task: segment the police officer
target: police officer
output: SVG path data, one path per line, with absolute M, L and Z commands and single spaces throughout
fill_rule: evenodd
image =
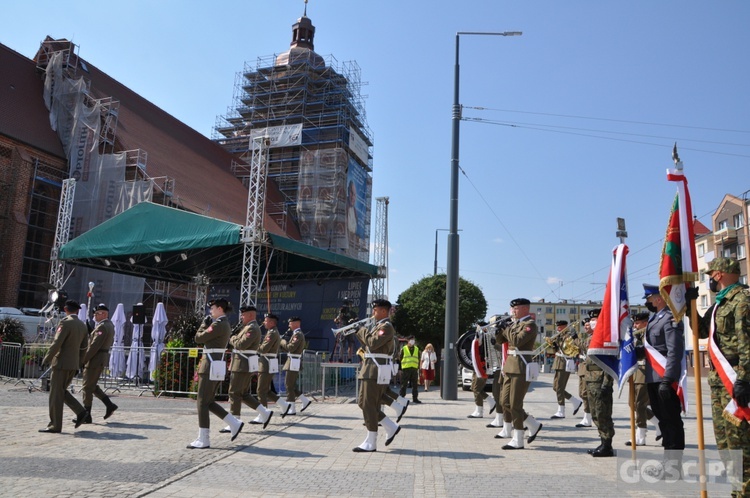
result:
M 586 428 L 592 426 L 592 421 L 586 380 L 586 354 L 591 336 L 591 329 L 590 322 L 591 318 L 590 316 L 583 319 L 583 331 L 575 341 L 579 349 L 578 368 L 577 372 L 579 379 L 579 395 L 583 404 L 584 414 L 582 420 L 574 426 L 577 428 Z
M 565 342 L 571 335 L 568 331 L 568 321 L 564 320 L 557 320 L 556 325 L 558 335 L 556 339 L 552 341 L 552 345 L 555 352 L 555 357 L 552 367 L 554 371 L 553 388 L 556 395 L 558 406 L 556 413 L 550 418 L 555 419 L 565 418 L 565 400 L 571 400 L 573 407 L 573 415 L 576 415 L 582 404 L 581 400 L 573 396 L 565 390 L 571 373 L 567 369 L 567 361 L 572 358 L 567 358 L 563 352 L 563 346 Z
M 385 446 L 389 445 L 400 431 L 400 426 L 384 414 L 380 408 L 381 400 L 389 384 L 389 376 L 387 372 L 392 372 L 390 363 L 394 350 L 395 330 L 390 322 L 389 317 L 391 303 L 384 299 L 373 300 L 373 316 L 374 324 L 370 329 L 360 328 L 357 332 L 358 337 L 365 351 L 365 358 L 360 367 L 358 377 L 361 382 L 358 400 L 358 405 L 362 411 L 367 433 L 365 440 L 357 447 L 353 448 L 353 452 L 377 452 L 377 443 L 378 423 L 381 423 L 386 432 L 386 439 Z
M 230 413 L 239 420 L 241 416 L 241 408 L 243 403 L 253 409 L 258 411 L 258 415 L 252 424 L 262 424 L 265 429 L 274 413 L 266 409 L 250 391 L 252 377 L 258 370 L 258 349 L 261 339 L 261 331 L 256 319 L 257 310 L 252 304 L 240 307 L 241 319 L 241 329 L 230 338 L 229 342 L 233 350 L 230 368 L 230 382 L 228 392 L 230 404 Z M 231 427 L 227 426 L 219 432 L 226 433 L 231 432 Z M 253 363 L 254 368 L 250 369 L 250 362 Z
M 266 331 L 263 341 L 258 350 L 261 355 L 259 361 L 259 369 L 257 389 L 258 397 L 261 404 L 267 408 L 269 400 L 279 405 L 282 419 L 287 415 L 291 407 L 291 405 L 279 397 L 277 393 L 272 390 L 273 375 L 278 372 L 278 355 L 280 347 L 281 338 L 277 328 L 278 316 L 272 313 L 266 313 L 263 324 Z
M 82 361 L 84 365 L 82 391 L 83 405 L 86 411 L 84 423 L 92 423 L 91 410 L 94 395 L 103 402 L 106 408 L 104 419 L 108 419 L 118 408 L 97 384 L 103 369 L 109 365 L 110 351 L 114 342 L 114 325 L 109 319 L 109 310 L 105 304 L 99 304 L 94 311 L 94 320 L 96 324 L 88 339 L 88 347 Z
M 649 407 L 649 397 L 646 383 L 645 350 L 643 343 L 643 338 L 649 317 L 649 312 L 642 312 L 633 315 L 633 343 L 635 347 L 637 362 L 637 367 L 633 375 L 633 379 L 635 395 L 630 401 L 631 406 L 635 402 L 634 410 L 635 414 L 636 432 L 636 445 L 642 446 L 646 444 L 647 426 L 647 422 L 654 417 L 653 413 Z M 625 446 L 631 446 L 633 441 L 627 441 Z M 657 428 L 658 430 L 658 421 L 654 421 Z M 661 433 L 657 432 L 657 438 Z
M 222 406 L 215 402 L 216 391 L 223 380 L 211 380 L 210 375 L 213 362 L 224 362 L 224 355 L 231 333 L 231 328 L 225 313 L 230 309 L 228 302 L 224 299 L 209 300 L 210 315 L 206 316 L 195 336 L 195 343 L 204 345 L 204 351 L 198 367 L 198 384 L 197 397 L 199 428 L 198 438 L 186 447 L 190 449 L 205 449 L 210 447 L 210 420 L 209 413 L 213 413 L 227 423 L 230 428 L 232 442 L 237 436 L 245 425 L 240 420 L 228 413 Z
M 61 321 L 56 331 L 54 339 L 42 361 L 43 365 L 49 364 L 51 368 L 49 403 L 49 413 L 50 421 L 47 427 L 38 432 L 51 433 L 60 433 L 62 428 L 63 408 L 63 403 L 73 410 L 76 415 L 75 429 L 79 427 L 85 420 L 86 412 L 84 408 L 67 389 L 80 366 L 80 360 L 87 346 L 88 330 L 86 324 L 77 317 L 80 306 L 76 301 L 67 300 L 63 309 L 66 315 Z
M 512 424 L 512 440 L 502 448 L 508 450 L 524 448 L 524 427 L 528 427 L 530 434 L 527 442 L 532 443 L 542 426 L 526 414 L 523 405 L 524 399 L 530 385 L 526 375 L 526 365 L 532 361 L 531 354 L 537 335 L 537 325 L 529 313 L 531 302 L 523 297 L 510 301 L 512 322 L 501 329 L 498 334 L 499 340 L 508 344 L 508 355 L 503 368 L 503 374 L 504 378 L 502 396 L 504 423 Z M 503 431 L 495 437 L 502 437 Z
M 653 313 L 648 322 L 644 338 L 646 349 L 646 382 L 651 408 L 658 421 L 662 436 L 662 445 L 665 450 L 683 450 L 685 446 L 684 426 L 680 413 L 682 409 L 676 386 L 682 375 L 682 367 L 685 354 L 684 329 L 682 321 L 676 322 L 666 302 L 660 294 L 658 286 L 643 284 L 647 308 Z
M 743 467 L 742 488 L 733 492 L 732 496 L 750 496 L 750 429 L 747 418 L 738 416 L 729 404 L 732 400 L 737 407 L 747 409 L 750 398 L 750 291 L 746 285 L 739 283 L 740 265 L 736 259 L 720 257 L 712 260 L 708 267 L 709 285 L 712 292 L 716 292 L 716 302 L 707 311 L 700 323 L 700 338 L 709 338 L 709 349 L 711 364 L 708 380 L 711 394 L 713 426 L 718 450 L 724 457 L 729 449 L 742 451 Z
M 303 412 L 312 401 L 301 393 L 297 386 L 297 382 L 302 364 L 302 357 L 305 345 L 305 337 L 301 327 L 301 318 L 295 316 L 288 319 L 289 326 L 288 331 L 292 332 L 289 340 L 283 338 L 279 347 L 288 353 L 283 369 L 286 373 L 285 380 L 287 395 L 286 401 L 291 405 L 288 414 L 292 415 L 296 415 L 296 399 L 299 397 L 302 404 L 300 412 Z
M 596 425 L 600 436 L 601 444 L 596 448 L 587 452 L 595 457 L 611 457 L 615 455 L 611 444 L 615 433 L 612 416 L 613 402 L 613 378 L 603 371 L 601 367 L 594 362 L 591 356 L 587 354 L 586 365 L 586 379 L 589 402 L 593 421 Z M 592 334 L 595 329 L 601 309 L 596 309 L 589 312 Z
M 406 395 L 407 385 L 411 383 L 412 393 L 412 403 L 419 404 L 422 402 L 418 399 L 419 377 L 419 372 L 420 352 L 418 347 L 415 343 L 415 337 L 412 335 L 408 337 L 407 344 L 401 349 L 400 358 L 401 369 L 402 373 L 401 380 L 400 396 L 404 397 Z

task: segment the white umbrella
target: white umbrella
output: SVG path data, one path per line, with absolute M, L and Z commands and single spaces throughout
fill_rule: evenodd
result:
M 151 379 L 155 381 L 154 372 L 158 366 L 161 353 L 165 347 L 164 342 L 166 335 L 166 327 L 168 320 L 163 303 L 159 302 L 157 305 L 152 321 L 152 344 L 149 365 L 149 369 L 151 373 Z
M 112 377 L 119 377 L 124 373 L 125 367 L 125 353 L 123 341 L 124 337 L 124 328 L 126 321 L 126 317 L 123 304 L 119 303 L 111 319 L 113 323 L 115 331 L 115 337 L 113 347 L 110 356 L 110 364 L 109 362 L 110 373 Z
M 131 379 L 136 377 L 141 378 L 143 370 L 143 355 L 141 345 L 141 339 L 143 331 L 143 324 L 134 324 L 133 327 L 132 341 L 129 356 L 128 354 L 126 376 Z M 132 318 L 130 320 L 132 323 Z

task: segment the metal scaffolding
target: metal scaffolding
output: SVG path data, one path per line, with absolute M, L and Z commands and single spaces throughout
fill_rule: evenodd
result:
M 388 261 L 387 255 L 388 239 L 388 211 L 389 197 L 377 197 L 376 202 L 375 231 L 375 236 L 373 262 L 378 268 L 378 277 L 372 280 L 373 287 L 372 294 L 373 299 L 379 299 L 387 297 Z
M 261 252 L 266 235 L 263 224 L 264 216 L 264 203 L 267 177 L 266 172 L 269 138 L 265 136 L 255 138 L 250 167 L 248 190 L 248 198 L 246 216 L 246 223 L 242 230 L 241 241 L 244 245 L 243 250 L 243 258 L 242 281 L 240 292 L 240 306 L 256 304 L 257 291 L 260 283 L 260 274 Z
M 65 272 L 65 263 L 58 260 L 58 256 L 60 248 L 69 241 L 70 229 L 75 193 L 76 180 L 72 178 L 63 180 L 54 243 L 51 252 L 51 261 L 49 283 L 56 289 L 61 289 L 63 285 Z

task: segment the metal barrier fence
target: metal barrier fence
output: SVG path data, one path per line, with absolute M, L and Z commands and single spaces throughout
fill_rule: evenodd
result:
M 149 372 L 151 347 L 125 347 L 120 350 L 122 367 L 116 376 L 106 367 L 98 384 L 106 391 L 138 390 L 140 395 L 150 391 L 156 396 L 185 396 L 195 393 L 197 386 L 196 370 L 202 353 L 201 348 L 164 348 L 154 370 Z M 330 353 L 318 351 L 305 351 L 298 380 L 298 388 L 307 395 L 315 395 L 356 398 L 357 392 L 356 372 L 358 364 L 327 363 Z M 42 365 L 42 361 L 48 350 L 49 344 L 22 344 L 8 342 L 0 344 L 0 379 L 7 383 L 26 384 L 30 389 L 46 387 L 43 377 L 48 378 L 47 365 Z M 274 375 L 274 385 L 279 395 L 286 394 L 284 370 Z M 227 396 L 230 372 L 228 370 L 226 380 L 220 384 L 217 396 Z M 280 367 L 286 360 L 286 352 L 279 355 Z M 81 377 L 80 371 L 74 380 L 74 385 L 80 385 Z M 127 358 L 139 363 L 127 368 Z M 225 356 L 228 362 L 232 355 L 228 352 Z

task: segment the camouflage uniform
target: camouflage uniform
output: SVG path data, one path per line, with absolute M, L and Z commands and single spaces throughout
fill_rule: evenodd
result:
M 586 353 L 591 337 L 591 333 L 581 333 L 576 340 L 576 344 L 579 348 L 579 356 L 580 360 L 578 365 L 579 387 L 579 395 L 583 402 L 583 407 L 584 413 L 591 413 L 586 378 L 587 373 L 586 360 Z
M 649 407 L 650 401 L 647 388 L 645 371 L 646 367 L 645 362 L 645 348 L 643 344 L 643 335 L 645 331 L 645 327 L 641 329 L 634 329 L 634 343 L 637 361 L 637 368 L 633 375 L 633 379 L 635 395 L 635 407 L 634 407 L 636 427 L 641 428 L 647 428 L 647 421 L 655 416 Z M 628 403 L 632 407 L 632 398 Z
M 728 291 L 723 300 L 710 308 L 700 322 L 700 338 L 707 338 L 709 334 L 711 316 L 716 306 L 714 338 L 717 345 L 729 363 L 733 366 L 738 379 L 750 381 L 750 291 L 746 285 L 738 284 Z M 724 408 L 730 400 L 730 396 L 713 366 L 707 378 L 711 394 L 712 416 L 717 450 L 743 450 L 743 485 L 742 492 L 735 492 L 732 496 L 750 497 L 750 428 L 747 421 L 742 421 L 738 427 L 723 417 Z
M 587 356 L 586 363 L 586 373 L 585 378 L 587 387 L 590 412 L 602 439 L 611 440 L 615 434 L 614 425 L 612 417 L 613 401 L 613 378 L 607 374 Z

